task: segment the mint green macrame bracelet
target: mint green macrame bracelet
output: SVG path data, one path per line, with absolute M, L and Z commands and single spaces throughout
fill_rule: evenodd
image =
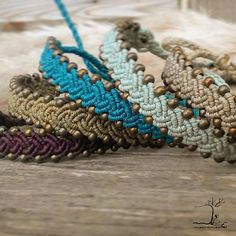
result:
M 115 80 L 118 87 L 123 93 L 128 93 L 127 98 L 129 102 L 139 105 L 139 112 L 142 114 L 156 126 L 163 128 L 168 129 L 168 134 L 177 137 L 182 138 L 182 143 L 188 145 L 192 148 L 194 146 L 202 153 L 203 157 L 208 157 L 214 154 L 214 159 L 219 162 L 225 159 L 232 163 L 236 158 L 235 145 L 227 143 L 227 137 L 216 137 L 213 133 L 213 127 L 210 125 L 204 129 L 199 129 L 199 124 L 201 117 L 200 111 L 196 108 L 194 113 L 192 109 L 181 104 L 181 99 L 171 96 L 171 87 L 154 88 L 154 77 L 150 75 L 144 75 L 145 66 L 136 63 L 137 57 L 135 53 L 129 51 L 132 46 L 140 52 L 148 51 L 153 52 L 163 58 L 167 58 L 170 54 L 162 49 L 158 43 L 154 41 L 154 38 L 150 31 L 143 29 L 136 23 L 126 21 L 117 25 L 117 28 L 107 33 L 101 48 L 101 58 L 109 70 L 111 77 Z M 179 57 L 179 53 L 175 53 L 175 58 Z M 182 102 L 187 102 L 183 100 Z

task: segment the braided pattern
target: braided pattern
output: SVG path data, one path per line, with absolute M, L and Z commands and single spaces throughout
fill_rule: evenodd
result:
M 64 138 L 56 136 L 52 134 L 47 134 L 43 135 L 38 133 L 36 129 L 31 126 L 23 125 L 18 127 L 19 121 L 14 119 L 0 112 L 0 158 L 6 157 L 11 160 L 19 160 L 23 162 L 31 161 L 42 162 L 49 160 L 56 162 L 62 160 L 71 159 L 81 154 L 84 156 L 88 156 L 96 151 L 103 152 L 108 149 L 112 147 L 113 143 L 104 146 L 101 140 L 91 141 L 84 137 L 77 139 L 70 137 Z
M 47 81 L 35 76 L 36 79 L 26 76 L 17 76 L 12 79 L 10 86 L 12 95 L 9 100 L 9 111 L 11 115 L 20 119 L 29 120 L 35 124 L 44 128 L 50 132 L 53 130 L 62 135 L 68 132 L 76 137 L 80 136 L 82 134 L 92 140 L 99 138 L 103 140 L 107 144 L 111 139 L 116 141 L 121 146 L 129 144 L 127 143 L 135 144 L 135 139 L 129 134 L 128 130 L 119 127 L 107 120 L 103 120 L 97 115 L 88 112 L 85 108 L 81 108 L 74 103 L 70 103 L 64 99 L 58 98 L 57 99 L 55 87 L 49 85 Z M 140 137 L 139 141 L 143 143 L 146 141 Z
M 168 127 L 168 134 L 179 137 L 183 137 L 183 143 L 189 145 L 197 145 L 199 151 L 209 153 L 214 153 L 216 160 L 224 160 L 225 156 L 229 159 L 235 160 L 235 145 L 228 145 L 226 138 L 227 137 L 217 138 L 213 135 L 213 131 L 211 127 L 205 130 L 198 129 L 198 117 L 192 117 L 189 119 L 183 119 L 184 109 L 181 105 L 173 109 L 169 109 L 167 104 L 169 99 L 165 95 L 155 96 L 154 91 L 154 81 L 149 81 L 145 83 L 144 72 L 143 74 L 144 69 L 137 69 L 136 61 L 133 59 L 127 59 L 130 46 L 126 41 L 128 33 L 127 32 L 140 30 L 138 28 L 132 29 L 132 22 L 129 26 L 126 22 L 125 25 L 108 33 L 105 38 L 103 46 L 101 48 L 101 58 L 105 61 L 106 65 L 110 71 L 112 78 L 117 81 L 120 81 L 119 89 L 124 92 L 129 92 L 128 100 L 133 103 L 137 103 L 141 106 L 139 112 L 147 116 L 153 116 L 153 124 L 160 127 Z
M 221 120 L 221 126 L 224 128 L 236 128 L 236 103 L 235 96 L 225 81 L 216 74 L 206 69 L 202 70 L 198 68 L 194 68 L 191 64 L 191 61 L 189 61 L 184 53 L 181 48 L 176 47 L 171 55 L 167 59 L 163 74 L 163 78 L 167 84 L 171 84 L 172 88 L 176 91 L 179 91 L 179 95 L 184 99 L 189 100 L 189 101 L 193 107 L 206 110 L 206 117 L 211 118 L 216 118 Z
M 68 58 L 66 60 L 61 49 L 65 49 L 60 46 L 60 42 L 50 39 L 49 40 L 41 57 L 40 65 L 40 70 L 43 74 L 44 78 L 49 79 L 55 85 L 59 85 L 60 87 L 59 91 L 62 93 L 68 93 L 71 100 L 81 99 L 82 101 L 81 106 L 86 108 L 93 107 L 95 108 L 95 113 L 99 115 L 106 114 L 108 115 L 108 119 L 113 122 L 121 122 L 124 128 L 130 128 L 137 127 L 137 133 L 142 135 L 151 134 L 153 139 L 162 139 L 169 143 L 172 139 L 172 137 L 161 134 L 159 128 L 152 125 L 147 124 L 144 119 L 144 116 L 140 114 L 136 114 L 131 108 L 131 104 L 126 100 L 122 100 L 118 91 L 108 84 L 106 87 L 101 80 L 96 78 L 95 82 L 93 76 L 92 78 L 86 73 L 81 74 L 77 70 L 73 63 L 69 63 Z
M 200 65 L 204 65 L 202 66 L 207 67 L 210 69 L 215 73 L 220 75 L 225 80 L 229 82 L 236 82 L 236 64 L 234 63 L 230 60 L 230 56 L 226 54 L 224 55 L 218 55 L 214 53 L 207 49 L 203 48 L 200 46 L 190 41 L 184 39 L 171 37 L 169 38 L 165 38 L 162 43 L 162 47 L 166 50 L 170 52 L 177 46 L 181 47 L 182 49 L 189 59 L 193 61 L 193 65 L 199 66 Z M 198 61 L 198 65 L 194 63 L 194 62 Z

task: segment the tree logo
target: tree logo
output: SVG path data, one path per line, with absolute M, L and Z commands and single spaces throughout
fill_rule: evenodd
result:
M 223 221 L 220 220 L 220 217 L 218 212 L 218 208 L 224 204 L 225 202 L 223 198 L 219 198 L 218 200 L 214 200 L 213 196 L 211 200 L 209 200 L 206 204 L 199 206 L 195 206 L 198 207 L 207 207 L 209 210 L 210 211 L 209 218 L 210 219 L 205 222 L 195 221 L 193 223 L 195 228 L 227 228 L 227 222 Z

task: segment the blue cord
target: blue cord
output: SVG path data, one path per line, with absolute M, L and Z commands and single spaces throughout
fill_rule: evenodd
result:
M 90 72 L 94 74 L 98 74 L 104 79 L 108 81 L 114 81 L 108 75 L 108 69 L 95 57 L 89 53 L 85 50 L 81 39 L 77 30 L 73 22 L 72 21 L 70 16 L 65 6 L 62 2 L 61 0 L 54 0 L 64 19 L 72 33 L 73 37 L 77 44 L 77 47 L 61 47 L 62 51 L 65 50 L 64 52 L 71 53 L 73 53 L 82 57 L 85 64 L 87 68 Z

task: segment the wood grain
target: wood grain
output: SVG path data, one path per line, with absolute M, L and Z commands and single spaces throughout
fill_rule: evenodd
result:
M 100 156 L 62 163 L 28 164 L 0 160 L 0 236 L 76 236 L 91 235 L 95 236 L 116 235 L 139 236 L 200 235 L 213 236 L 235 235 L 236 229 L 236 179 L 235 166 L 226 163 L 217 164 L 210 160 L 201 159 L 198 153 L 191 153 L 184 149 L 173 149 L 165 147 L 159 150 L 137 148 L 121 151 Z M 0 107 L 7 109 L 7 89 L 9 80 L 14 74 L 35 72 L 41 50 L 50 27 L 49 33 L 54 31 L 66 42 L 71 42 L 71 36 L 65 33 L 66 27 L 62 28 L 62 20 L 52 2 L 47 0 L 23 0 L 19 1 L 11 0 L 1 0 L 0 5 L 0 39 L 12 50 L 4 49 L 6 55 L 0 58 L 1 69 L 0 88 Z M 129 17 L 137 19 L 154 14 L 161 9 L 176 9 L 176 0 L 148 0 L 142 1 L 136 0 L 128 1 L 124 0 L 114 1 L 105 0 L 89 1 L 65 0 L 73 16 L 80 25 L 80 31 L 88 48 L 95 53 L 103 34 L 109 29 L 110 23 L 124 17 Z M 192 221 L 203 221 L 208 219 L 209 211 L 196 207 L 205 203 L 212 197 L 216 198 L 223 197 L 226 202 L 219 210 L 220 220 L 227 221 L 228 229 L 195 229 Z M 146 54 L 143 59 L 155 73 L 162 73 L 154 65 L 157 60 Z M 154 29 L 159 33 L 168 31 L 175 24 L 163 23 Z M 153 19 L 149 17 L 148 25 L 154 25 Z M 97 34 L 93 37 L 89 37 L 93 32 Z

